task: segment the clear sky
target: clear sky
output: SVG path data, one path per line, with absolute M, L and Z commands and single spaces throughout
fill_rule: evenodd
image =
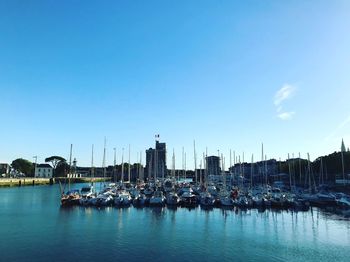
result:
M 339 150 L 342 136 L 347 147 L 350 146 L 350 1 L 259 1 L 204 1 L 173 1 L 52 1 L 0 0 L 0 162 L 10 162 L 19 156 L 33 161 L 33 156 L 37 154 L 39 163 L 52 154 L 68 157 L 70 144 L 73 143 L 73 155 L 80 165 L 90 165 L 91 144 L 95 144 L 95 164 L 102 164 L 103 140 L 107 137 L 107 164 L 113 163 L 113 147 L 117 148 L 117 162 L 121 161 L 121 148 L 131 146 L 131 160 L 136 161 L 137 152 L 154 145 L 154 134 L 160 134 L 160 139 L 166 142 L 170 154 L 175 149 L 177 167 L 181 167 L 181 152 L 183 145 L 187 154 L 187 168 L 193 167 L 193 142 L 195 138 L 198 156 L 208 147 L 208 154 L 217 154 L 218 149 L 226 155 L 228 167 L 229 149 L 235 150 L 237 155 L 244 153 L 249 162 L 252 153 L 260 161 L 262 141 L 268 158 L 286 159 L 288 153 L 293 154 L 310 152 L 312 158 Z

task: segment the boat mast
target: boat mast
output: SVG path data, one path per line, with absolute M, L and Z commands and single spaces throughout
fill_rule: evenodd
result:
M 141 179 L 140 178 L 140 170 L 138 161 L 139 159 L 139 152 L 137 152 L 136 163 L 135 161 L 136 165 L 136 177 L 135 181 L 136 180 L 135 182 L 137 183 L 137 180 Z
M 172 164 L 172 178 L 175 179 L 175 156 L 174 147 L 173 149 Z
M 113 169 L 113 181 L 116 181 L 116 148 L 115 147 L 113 148 L 114 152 L 114 156 Z
M 296 183 L 296 177 L 295 162 L 295 157 L 293 152 L 292 155 L 292 170 L 293 178 L 292 182 L 295 189 Z
M 244 164 L 245 158 L 244 151 L 242 155 L 242 161 L 243 159 L 242 164 L 242 188 L 246 186 L 244 184 L 245 180 L 245 168 Z
M 203 163 L 204 175 L 203 179 L 204 177 L 204 184 L 205 190 L 207 188 L 206 181 L 207 181 L 206 174 L 206 161 L 205 154 L 203 151 Z
M 122 160 L 121 175 L 121 181 L 123 184 L 124 180 L 124 148 L 122 148 Z
M 103 170 L 104 185 L 105 187 L 105 180 L 106 172 L 106 168 L 105 164 L 106 166 L 105 160 L 106 162 L 106 138 L 104 138 L 104 145 L 103 160 L 103 164 L 102 162 Z
M 234 165 L 233 174 L 234 179 L 233 180 L 237 179 L 236 178 L 236 160 L 235 149 L 233 152 Z
M 310 158 L 309 153 L 307 153 L 308 161 L 308 173 L 309 187 L 309 193 L 313 192 L 312 191 L 311 184 L 311 177 L 310 162 Z
M 261 151 L 261 159 L 262 163 L 261 161 L 262 165 L 262 184 L 264 184 L 265 173 L 264 170 L 265 167 L 263 166 L 265 165 L 264 160 L 264 146 L 262 142 Z M 266 186 L 267 188 L 267 185 Z
M 232 170 L 231 172 L 232 168 L 232 151 L 230 148 L 230 154 L 229 161 L 230 161 L 229 165 L 229 169 L 227 170 L 229 170 L 230 178 L 230 186 L 232 186 Z
M 344 154 L 343 150 L 341 150 L 341 154 L 342 168 L 343 183 L 344 187 L 345 185 L 345 176 L 344 161 L 344 156 L 343 152 Z
M 156 137 L 155 140 L 155 149 L 154 153 L 155 151 L 154 168 L 154 181 L 156 184 L 157 179 L 158 167 L 158 162 L 157 147 L 157 136 L 159 135 L 154 136 Z
M 267 156 L 265 153 L 265 175 L 266 183 L 266 187 L 268 187 L 268 179 L 267 164 Z
M 322 185 L 324 184 L 323 171 L 323 159 L 321 156 L 320 161 L 320 170 L 319 185 L 323 184 Z
M 94 169 L 94 146 L 92 143 L 92 147 L 91 162 L 91 186 L 93 186 Z
M 239 179 L 240 177 L 242 181 L 244 181 L 242 179 L 243 178 L 242 173 L 242 166 L 241 161 L 241 157 L 239 154 L 238 158 L 239 168 Z M 242 183 L 241 187 L 242 186 L 243 188 L 243 182 Z M 237 183 L 238 185 L 238 182 Z
M 186 181 L 187 176 L 186 172 L 187 174 L 186 164 L 186 160 L 187 156 L 186 158 L 186 152 L 184 156 L 185 157 L 184 160 L 185 161 L 184 164 L 185 171 L 184 169 L 185 173 L 185 183 Z
M 131 180 L 130 165 L 130 143 L 129 145 L 129 149 L 128 152 L 129 150 L 128 155 L 128 181 L 130 184 Z
M 200 187 L 202 187 L 202 160 L 200 160 L 199 176 L 200 180 L 199 178 L 200 182 L 198 183 L 200 183 Z
M 290 189 L 292 189 L 292 184 L 291 171 L 290 160 L 290 156 L 288 152 L 288 165 L 289 175 Z
M 225 169 L 225 165 L 224 160 L 225 162 L 223 155 L 224 154 L 221 154 L 222 162 L 222 173 L 223 181 L 224 191 L 226 191 L 226 184 Z
M 207 191 L 208 185 L 208 160 L 207 162 L 208 154 L 208 149 L 206 146 L 205 159 L 205 187 Z
M 139 180 L 142 181 L 144 180 L 142 166 L 142 151 L 140 151 L 140 158 L 139 173 Z
M 195 184 L 196 186 L 198 181 L 197 178 L 197 159 L 196 152 L 195 139 L 194 141 L 194 162 L 195 176 Z
M 152 177 L 151 172 L 152 174 L 152 169 L 153 165 L 152 167 L 153 159 L 153 154 L 151 154 L 150 159 L 148 164 L 148 168 L 147 173 L 148 171 L 148 179 L 149 181 Z M 146 162 L 147 160 L 147 155 L 146 157 Z
M 70 152 L 70 156 L 69 165 L 69 169 L 68 184 L 68 191 L 70 191 L 70 181 L 71 171 L 72 157 L 72 146 L 73 146 L 71 143 Z
M 301 186 L 302 181 L 301 168 L 301 156 L 299 151 L 299 182 Z
M 184 147 L 182 147 L 182 177 L 185 178 L 185 176 L 184 169 L 185 171 L 184 165 L 185 167 L 184 160 Z
M 250 176 L 251 189 L 253 186 L 253 173 L 254 163 L 253 165 L 254 161 L 254 156 L 252 153 L 251 164 L 251 178 Z

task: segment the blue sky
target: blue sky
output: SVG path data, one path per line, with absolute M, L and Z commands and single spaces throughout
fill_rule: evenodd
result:
M 195 138 L 198 156 L 208 148 L 208 154 L 217 154 L 218 149 L 226 155 L 227 167 L 230 148 L 250 160 L 251 153 L 259 160 L 262 141 L 268 158 L 286 159 L 288 153 L 293 154 L 310 152 L 311 158 L 339 150 L 342 136 L 349 147 L 350 140 L 350 1 L 204 1 L 0 1 L 0 113 L 1 119 L 0 162 L 10 162 L 18 156 L 32 160 L 34 155 L 39 156 L 39 162 L 43 162 L 45 157 L 55 154 L 68 157 L 70 144 L 73 143 L 73 152 L 80 165 L 90 165 L 91 144 L 95 144 L 95 165 L 102 164 L 103 140 L 107 137 L 107 163 L 113 163 L 113 147 L 117 148 L 119 163 L 121 158 L 121 148 L 131 146 L 132 161 L 136 160 L 137 153 L 154 145 L 154 135 L 159 133 L 162 140 L 167 142 L 169 152 L 175 149 L 177 167 L 181 167 L 181 152 L 183 145 L 187 154 L 187 168 L 193 167 L 193 142 Z

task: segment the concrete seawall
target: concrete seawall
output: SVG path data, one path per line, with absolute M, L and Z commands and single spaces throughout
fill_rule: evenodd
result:
M 50 182 L 50 178 L 35 178 L 28 177 L 24 178 L 1 178 L 0 181 L 0 187 L 9 187 L 16 186 L 43 185 L 48 185 L 54 183 L 54 182 L 53 178 Z
M 56 178 L 37 178 L 28 177 L 24 178 L 0 178 L 0 187 L 24 186 L 46 185 L 51 185 L 59 182 L 63 183 L 66 181 L 68 182 L 67 178 L 58 177 Z M 70 183 L 86 183 L 91 181 L 91 178 L 70 178 Z M 107 178 L 93 178 L 92 181 L 95 182 L 101 182 L 111 180 Z

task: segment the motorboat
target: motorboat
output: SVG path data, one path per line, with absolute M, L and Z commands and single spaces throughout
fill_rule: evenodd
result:
M 90 201 L 90 199 L 95 197 L 96 195 L 94 191 L 93 185 L 88 187 L 83 187 L 80 191 L 80 195 L 79 204 L 84 206 L 89 205 Z
M 100 193 L 100 194 L 96 196 L 96 198 L 91 199 L 90 203 L 95 206 L 99 207 L 103 207 L 111 205 L 113 202 L 113 196 L 107 192 L 103 193 Z
M 132 199 L 130 193 L 124 190 L 124 191 L 119 192 L 117 196 L 115 198 L 114 202 L 116 206 L 121 207 L 127 207 L 131 205 Z
M 211 208 L 213 207 L 215 202 L 215 198 L 208 192 L 205 192 L 201 194 L 200 199 L 200 203 L 201 207 L 207 208 Z
M 220 203 L 222 207 L 232 207 L 234 206 L 234 202 L 232 198 L 228 196 L 223 196 L 221 197 L 220 198 Z
M 197 197 L 196 195 L 192 193 L 187 191 L 188 192 L 185 192 L 181 195 L 180 200 L 181 205 L 185 207 L 193 207 L 197 206 L 198 202 Z
M 180 200 L 179 196 L 175 193 L 173 192 L 169 192 L 166 196 L 166 204 L 170 206 L 175 206 L 179 205 L 180 201 Z
M 170 179 L 166 179 L 163 184 L 164 192 L 166 193 L 170 192 L 174 190 L 174 187 L 173 183 Z
M 337 206 L 342 209 L 350 209 L 350 196 L 346 196 L 346 195 L 336 200 L 336 202 Z
M 151 198 L 150 197 L 149 204 L 151 206 L 163 206 L 165 202 L 165 198 L 162 191 L 158 190 L 156 190 Z
M 146 203 L 146 199 L 145 195 L 141 194 L 140 194 L 136 196 L 135 197 L 132 202 L 135 207 L 143 207 Z

